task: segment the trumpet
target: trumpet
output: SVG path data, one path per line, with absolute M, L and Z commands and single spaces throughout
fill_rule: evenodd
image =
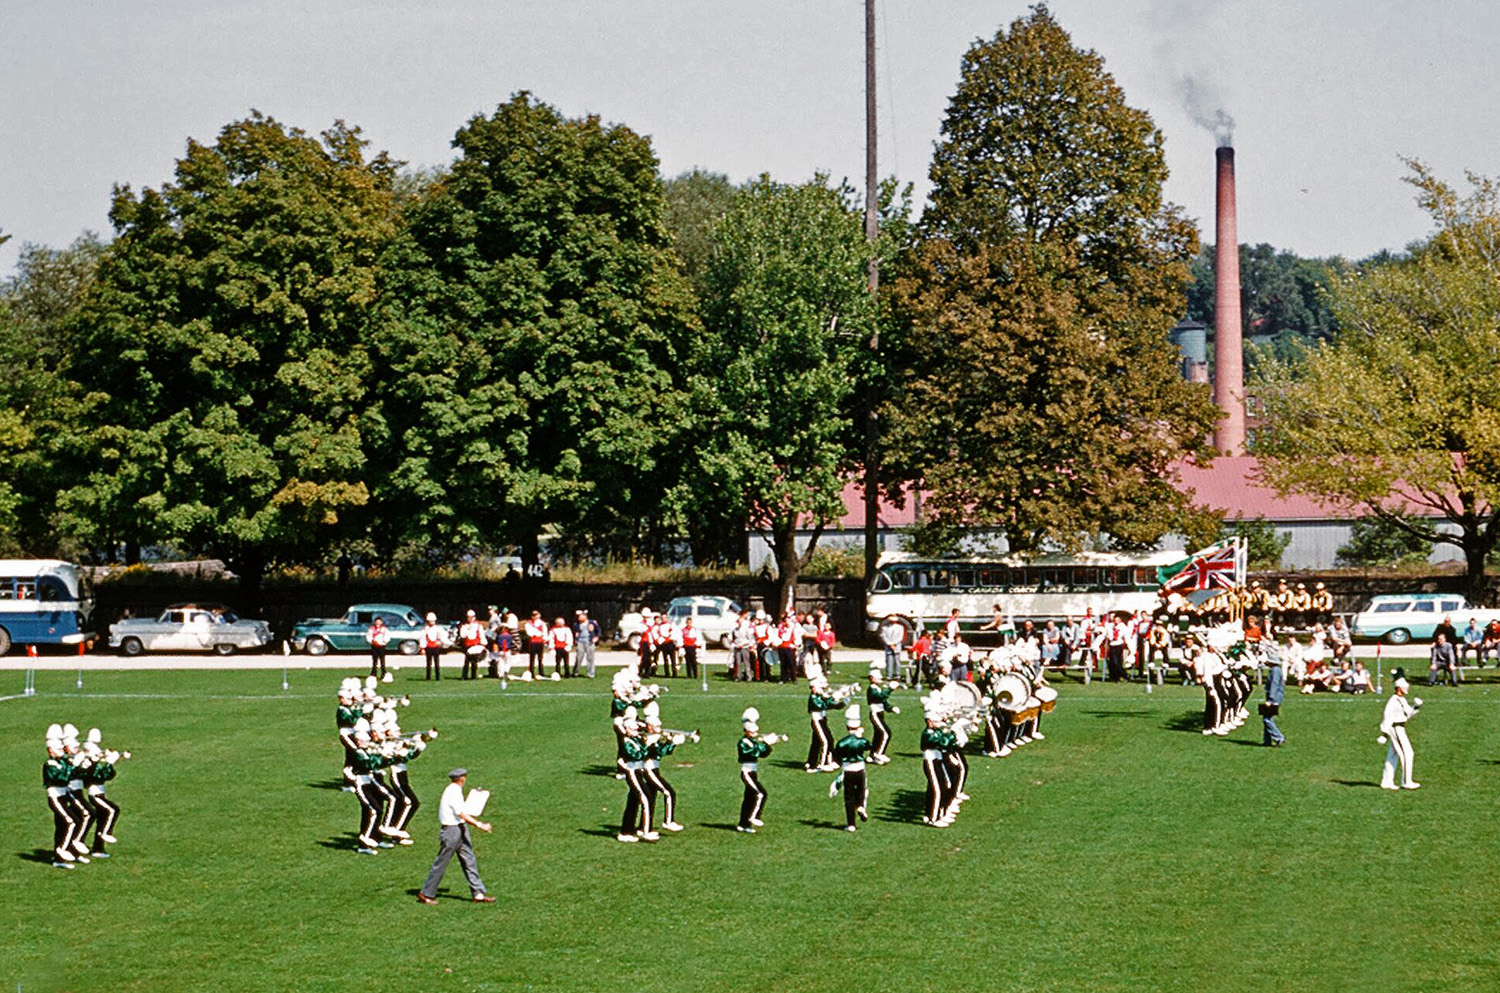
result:
M 660 733 L 673 739 L 679 744 L 688 741 L 698 744 L 701 740 L 701 736 L 698 730 L 685 730 L 670 728 L 661 728 Z
M 832 698 L 839 702 L 846 702 L 863 688 L 860 684 L 846 684 L 835 688 L 831 692 Z
M 768 744 L 772 745 L 789 740 L 788 736 L 784 734 L 772 733 L 768 733 L 758 736 Z

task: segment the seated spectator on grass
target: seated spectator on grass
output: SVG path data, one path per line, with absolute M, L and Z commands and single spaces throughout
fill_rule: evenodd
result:
M 1294 635 L 1287 635 L 1282 653 L 1287 678 L 1294 681 L 1300 685 L 1306 681 L 1308 669 L 1302 646 L 1297 641 Z
M 1371 691 L 1370 673 L 1365 669 L 1362 662 L 1355 661 L 1352 674 L 1342 685 L 1342 690 L 1355 694 L 1361 694 Z
M 1493 654 L 1496 659 L 1498 665 L 1500 665 L 1500 620 L 1492 620 L 1485 628 L 1480 654 L 1479 665 L 1482 669 L 1486 657 Z

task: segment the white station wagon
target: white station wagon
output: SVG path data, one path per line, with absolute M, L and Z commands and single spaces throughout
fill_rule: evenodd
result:
M 170 606 L 156 618 L 126 618 L 110 626 L 109 646 L 127 656 L 136 656 L 146 652 L 184 651 L 211 652 L 223 656 L 242 650 L 263 648 L 272 641 L 270 625 L 266 621 L 240 619 L 230 609 L 220 605 L 191 603 Z

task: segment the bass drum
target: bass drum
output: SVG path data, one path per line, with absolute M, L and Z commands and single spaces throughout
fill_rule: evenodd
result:
M 1034 696 L 1039 702 L 1041 714 L 1051 713 L 1055 708 L 1058 695 L 1056 690 L 1050 686 L 1037 686 L 1034 692 Z
M 1024 702 L 1030 694 L 1029 686 L 1023 678 L 1013 673 L 1005 673 L 995 678 L 993 697 L 996 705 L 999 709 L 1009 712 L 1017 711 L 1024 706 Z
M 967 681 L 951 681 L 942 688 L 940 694 L 944 705 L 951 710 L 972 713 L 977 711 L 981 705 L 982 697 L 981 692 L 977 686 Z

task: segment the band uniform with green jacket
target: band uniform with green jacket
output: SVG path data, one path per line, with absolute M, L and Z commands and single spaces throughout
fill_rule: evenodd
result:
M 859 708 L 856 703 L 846 710 L 846 725 L 848 733 L 837 741 L 833 747 L 833 755 L 840 767 L 839 780 L 843 785 L 847 832 L 856 832 L 856 817 L 868 821 L 867 806 L 866 758 L 872 748 L 872 743 L 863 736 Z

